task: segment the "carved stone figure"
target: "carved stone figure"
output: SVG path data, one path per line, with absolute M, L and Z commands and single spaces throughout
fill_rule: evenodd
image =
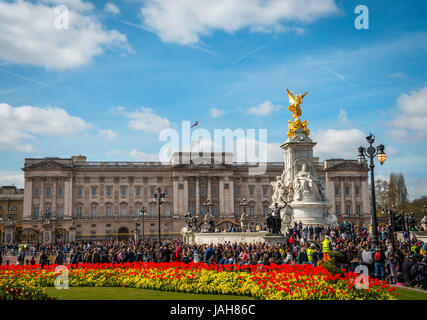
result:
M 288 202 L 289 189 L 286 185 L 285 180 L 286 173 L 284 171 L 283 173 L 280 177 L 279 176 L 275 182 L 271 182 L 272 188 L 273 186 L 272 204 L 269 208 L 273 209 L 275 205 L 273 204 L 277 203 L 281 206 L 285 206 Z
M 245 211 L 243 211 L 243 212 L 240 219 L 240 223 L 242 231 L 243 232 L 248 229 L 248 227 L 249 217 Z
M 189 211 L 185 216 L 187 218 L 186 220 L 187 226 L 186 226 L 188 231 L 189 230 L 193 232 L 198 232 L 199 230 L 199 228 L 197 224 L 197 219 L 194 215 L 193 217 Z
M 209 211 L 205 214 L 204 218 L 204 222 L 201 228 L 201 232 L 203 233 L 210 232 L 214 232 L 214 227 L 213 216 Z
M 311 175 L 311 173 L 306 170 L 306 166 L 307 165 L 303 164 L 302 168 L 295 177 L 293 182 L 294 194 L 294 200 L 299 201 L 324 201 L 324 196 L 322 188 L 323 188 L 321 182 Z

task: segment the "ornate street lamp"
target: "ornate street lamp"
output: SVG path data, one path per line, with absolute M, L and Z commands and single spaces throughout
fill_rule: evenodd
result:
M 239 205 L 241 209 L 242 207 L 243 211 L 243 214 L 246 215 L 246 209 L 249 205 L 249 204 L 246 199 L 242 199 L 242 200 Z
M 165 193 L 162 193 L 160 187 L 157 188 L 157 193 L 154 194 L 154 197 L 157 202 L 158 206 L 158 240 L 160 243 L 161 239 L 161 229 L 160 220 L 161 204 L 165 203 L 163 201 L 163 200 L 165 197 Z
M 51 219 L 52 215 L 49 207 L 48 207 L 43 215 L 45 219 L 45 220 L 44 224 L 49 225 L 50 225 L 51 221 Z
M 139 213 L 139 216 L 143 217 L 142 218 L 142 242 L 144 242 L 145 238 L 145 231 L 144 222 L 144 218 L 147 212 L 145 208 L 146 207 L 142 207 L 142 208 Z
M 207 199 L 203 205 L 202 205 L 205 209 L 205 214 L 206 214 L 210 215 L 211 211 L 211 209 L 213 205 L 210 199 Z
M 242 219 L 248 219 L 248 217 L 246 215 L 246 209 L 249 205 L 249 204 L 246 199 L 242 199 L 242 200 L 239 205 L 243 210 L 243 215 L 240 215 L 244 218 Z M 244 229 L 243 226 L 245 223 L 243 222 L 242 226 L 241 224 L 242 232 L 244 232 L 246 231 L 242 229 Z
M 424 205 L 423 207 L 423 211 L 422 209 L 421 213 L 423 217 L 427 216 L 427 205 Z
M 372 207 L 371 211 L 372 215 L 373 242 L 373 247 L 376 249 L 378 245 L 378 235 L 376 213 L 375 185 L 374 178 L 374 167 L 375 167 L 373 159 L 377 156 L 377 158 L 382 166 L 386 159 L 386 155 L 384 151 L 385 147 L 381 144 L 375 148 L 373 145 L 375 138 L 372 133 L 366 138 L 369 144 L 369 147 L 365 148 L 361 146 L 358 149 L 359 152 L 357 160 L 362 165 L 366 165 L 366 160 L 365 156 L 369 158 L 370 161 L 369 166 L 371 178 L 371 195 Z

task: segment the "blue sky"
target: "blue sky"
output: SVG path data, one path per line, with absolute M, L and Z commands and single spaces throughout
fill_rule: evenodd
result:
M 70 0 L 0 1 L 0 183 L 22 185 L 22 168 L 25 157 L 67 156 L 83 153 L 92 161 L 113 160 L 134 161 L 155 159 L 163 143 L 159 141 L 159 130 L 167 127 L 180 128 L 183 120 L 191 121 L 200 120 L 200 127 L 212 132 L 216 128 L 268 129 L 268 141 L 271 145 L 271 160 L 281 161 L 281 150 L 277 147 L 286 140 L 287 122 L 290 118 L 286 88 L 296 93 L 309 92 L 303 103 L 303 118 L 310 121 L 311 136 L 316 140 L 315 154 L 321 158 L 356 158 L 358 145 L 366 144 L 364 137 L 371 131 L 377 136 L 377 142 L 385 144 L 388 158 L 383 167 L 377 167 L 377 174 L 386 178 L 392 171 L 405 173 L 411 198 L 427 193 L 427 91 L 426 62 L 427 42 L 426 3 L 422 1 L 375 1 L 303 0 L 262 1 L 152 0 L 94 1 Z M 361 4 L 369 8 L 369 29 L 355 29 L 355 7 Z M 62 5 L 68 9 L 69 29 L 55 29 L 56 20 L 63 11 L 55 12 L 55 8 Z

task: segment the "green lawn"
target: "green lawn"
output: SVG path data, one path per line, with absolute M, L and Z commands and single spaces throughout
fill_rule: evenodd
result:
M 397 291 L 399 294 L 398 300 L 427 300 L 427 291 L 423 292 L 417 291 L 419 290 L 414 290 L 403 288 L 397 287 Z
M 107 287 L 95 288 L 97 287 L 71 287 L 67 290 L 63 289 L 59 290 L 54 287 L 50 287 L 46 290 L 51 297 L 56 297 L 60 300 L 254 300 L 253 298 L 241 296 L 221 295 L 196 294 L 175 292 L 129 288 Z
M 98 288 L 92 287 L 71 287 L 67 290 L 59 290 L 53 287 L 47 288 L 47 290 L 50 297 L 56 297 L 60 300 L 254 300 L 254 298 L 249 297 L 225 295 L 193 294 L 189 293 L 171 292 L 152 290 L 129 288 L 107 287 Z M 427 300 L 427 292 L 422 292 L 414 290 L 398 287 L 397 291 L 399 294 L 399 300 Z

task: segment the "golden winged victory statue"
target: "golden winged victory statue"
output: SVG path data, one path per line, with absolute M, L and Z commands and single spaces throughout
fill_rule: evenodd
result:
M 288 123 L 288 130 L 287 134 L 289 138 L 293 138 L 295 130 L 299 129 L 297 128 L 302 128 L 308 137 L 310 131 L 308 128 L 308 123 L 310 123 L 306 120 L 305 119 L 302 123 L 299 117 L 302 116 L 301 106 L 304 96 L 309 92 L 305 92 L 305 93 L 301 95 L 297 94 L 294 98 L 292 91 L 291 93 L 288 88 L 287 91 L 290 104 L 288 108 L 288 110 L 292 112 L 292 116 L 295 120 L 293 121 L 289 120 Z

